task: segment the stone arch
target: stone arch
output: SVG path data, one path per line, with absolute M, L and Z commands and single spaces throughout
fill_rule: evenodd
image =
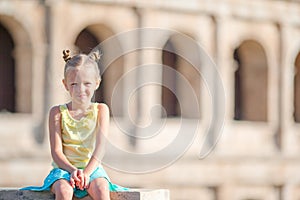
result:
M 293 101 L 294 105 L 294 110 L 293 117 L 295 122 L 299 123 L 300 121 L 300 51 L 295 58 L 294 67 L 295 72 L 294 83 L 294 97 Z
M 6 102 L 4 107 L 0 108 L 7 111 L 15 113 L 32 113 L 32 82 L 33 78 L 32 73 L 32 47 L 29 36 L 28 32 L 24 29 L 22 25 L 14 19 L 8 16 L 0 15 L 1 37 L 1 54 L 2 56 L 6 55 L 6 61 L 1 63 L 1 69 L 10 70 L 2 73 L 1 74 L 2 77 L 6 73 L 5 78 L 10 83 L 6 83 L 6 86 L 2 86 L 1 90 L 9 91 L 10 95 L 2 98 L 9 99 L 10 103 Z M 3 40 L 2 36 L 6 37 L 7 41 Z
M 3 112 L 16 112 L 15 99 L 15 61 L 12 55 L 13 50 L 15 45 L 13 40 L 10 34 L 6 28 L 0 24 L 0 39 L 1 37 L 0 44 L 1 47 L 0 52 L 0 61 L 1 59 L 0 66 L 0 111 Z
M 114 110 L 113 114 L 116 116 L 123 116 L 123 91 L 119 91 L 118 98 L 117 100 L 114 100 L 114 104 L 112 105 L 112 97 L 114 90 L 114 88 L 124 72 L 124 60 L 123 55 L 115 60 L 110 63 L 109 62 L 109 66 L 105 66 L 105 70 L 102 63 L 107 63 L 106 61 L 100 62 L 100 68 L 102 80 L 99 88 L 96 92 L 95 97 L 95 101 L 99 102 L 103 102 L 107 104 L 111 109 L 114 105 Z M 110 37 L 114 35 L 113 31 L 105 25 L 101 24 L 93 24 L 95 25 L 90 25 L 83 29 L 78 35 L 75 41 L 75 45 L 78 49 L 79 52 L 88 53 L 99 44 L 101 43 Z M 102 59 L 109 58 L 108 54 L 114 53 L 113 51 L 105 46 L 101 50 L 105 55 Z M 121 44 L 114 44 L 119 46 L 121 49 Z M 113 48 L 118 48 L 117 46 Z
M 176 86 L 177 84 L 176 79 L 176 75 L 175 71 L 177 71 L 177 63 L 178 57 L 175 53 L 168 51 L 164 49 L 169 49 L 173 51 L 175 51 L 174 47 L 171 41 L 169 40 L 168 40 L 165 45 L 163 49 L 162 56 L 162 64 L 170 67 L 174 69 L 174 71 L 170 72 L 169 70 L 169 72 L 164 68 L 163 67 L 162 78 L 162 105 L 166 112 L 167 117 L 174 116 L 180 116 L 180 109 L 176 95 L 168 88 L 163 85 L 172 85 L 174 86 L 174 90 L 176 90 Z
M 166 109 L 167 117 L 176 117 L 181 116 L 187 118 L 200 118 L 199 109 L 201 108 L 196 109 L 189 103 L 190 99 L 186 98 L 180 98 L 182 102 L 178 102 L 178 97 L 182 97 L 186 95 L 186 89 L 188 88 L 183 88 L 176 74 L 177 72 L 181 75 L 187 80 L 196 96 L 198 105 L 200 105 L 200 91 L 201 77 L 199 73 L 191 63 L 180 55 L 176 53 L 170 52 L 165 49 L 168 49 L 176 52 L 185 51 L 189 51 L 191 54 L 191 58 L 195 59 L 199 62 L 200 53 L 199 49 L 193 49 L 196 47 L 189 47 L 180 40 L 182 36 L 174 34 L 170 36 L 163 48 L 162 55 L 162 64 L 173 68 L 173 72 L 163 70 L 162 75 L 162 84 L 164 85 L 166 81 L 170 83 L 169 84 L 175 86 L 172 88 L 173 92 L 166 88 L 167 87 L 162 87 L 162 106 Z M 173 93 L 175 91 L 176 95 Z M 184 37 L 188 37 L 187 35 Z
M 237 68 L 235 72 L 234 78 L 235 90 L 235 101 L 234 120 L 260 121 L 268 121 L 268 104 L 267 106 L 268 98 L 268 66 L 266 54 L 264 48 L 257 42 L 253 40 L 245 40 L 234 50 L 233 57 L 237 64 Z

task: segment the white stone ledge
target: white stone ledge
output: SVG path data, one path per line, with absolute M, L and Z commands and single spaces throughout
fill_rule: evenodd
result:
M 169 191 L 165 189 L 134 189 L 134 190 L 122 192 L 110 192 L 111 200 L 169 200 Z M 12 188 L 0 188 L 0 200 L 13 200 L 17 199 L 22 200 L 22 199 L 31 200 L 54 200 L 54 196 L 52 193 L 48 192 L 43 192 L 23 191 Z M 77 198 L 73 198 L 75 199 L 77 200 Z

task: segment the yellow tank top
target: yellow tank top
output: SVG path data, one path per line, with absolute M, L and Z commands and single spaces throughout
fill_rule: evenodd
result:
M 96 134 L 95 132 L 97 124 L 98 112 L 98 103 L 93 103 L 91 108 L 88 112 L 85 117 L 84 117 L 79 120 L 74 119 L 70 114 L 66 104 L 60 106 L 61 118 L 61 128 L 63 151 L 65 155 L 72 165 L 78 168 L 85 168 L 89 161 L 91 157 L 95 147 Z M 54 162 L 53 165 L 54 167 L 58 167 Z

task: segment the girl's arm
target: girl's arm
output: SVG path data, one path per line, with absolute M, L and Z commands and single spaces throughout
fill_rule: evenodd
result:
M 58 106 L 54 106 L 56 107 L 51 108 L 49 116 L 49 133 L 50 141 L 51 153 L 53 160 L 58 166 L 58 167 L 63 169 L 71 173 L 77 170 L 77 168 L 72 165 L 67 159 L 63 152 L 62 140 L 61 129 L 61 115 Z
M 110 118 L 108 105 L 102 103 L 98 105 L 98 120 L 96 136 L 96 144 L 95 149 L 90 160 L 88 164 L 84 170 L 84 174 L 88 177 L 92 174 L 95 169 L 99 166 L 104 155 L 105 146 L 105 142 L 107 138 L 108 134 L 109 120 Z

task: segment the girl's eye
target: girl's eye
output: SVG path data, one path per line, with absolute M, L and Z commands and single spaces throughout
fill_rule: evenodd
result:
M 71 86 L 76 86 L 78 84 L 76 83 L 71 83 Z
M 84 84 L 88 86 L 92 84 L 90 82 L 86 82 L 88 83 L 86 83 Z

